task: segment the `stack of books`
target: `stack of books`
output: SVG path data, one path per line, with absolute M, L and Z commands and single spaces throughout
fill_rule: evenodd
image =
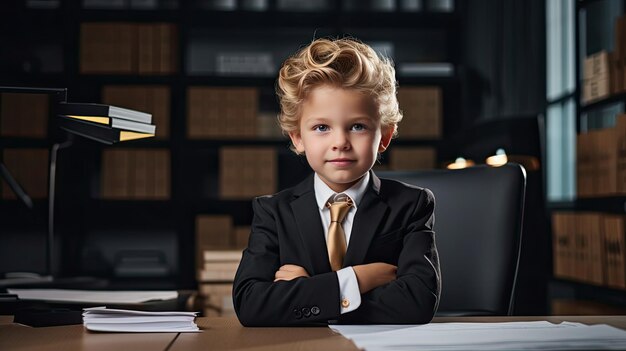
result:
M 86 22 L 80 25 L 80 58 L 80 74 L 123 74 L 162 75 L 171 74 L 177 72 L 178 54 L 178 31 L 176 25 L 168 23 L 150 23 Z
M 205 316 L 224 316 L 235 315 L 233 304 L 232 291 L 232 286 L 235 275 L 242 257 L 242 250 L 219 250 L 203 249 L 202 254 L 203 264 L 201 269 L 199 269 L 197 277 L 199 284 L 198 289 L 201 296 L 204 297 L 204 308 L 203 312 Z
M 204 250 L 203 255 L 203 264 L 202 269 L 198 271 L 197 277 L 200 282 L 227 282 L 232 283 L 242 257 L 242 250 Z
M 257 115 L 259 111 L 259 89 L 254 87 L 213 87 L 195 86 L 187 88 L 187 137 L 194 139 L 203 139 L 254 138 L 257 134 Z
M 277 151 L 274 147 L 252 146 L 234 146 L 232 147 L 222 147 L 219 151 L 219 196 L 223 199 L 251 199 L 256 196 L 275 193 L 277 190 L 278 155 Z
M 439 139 L 442 135 L 442 91 L 441 87 L 435 86 L 422 86 L 418 87 L 401 87 L 398 91 L 398 99 L 400 108 L 403 112 L 403 118 L 399 128 L 401 132 L 401 138 L 406 139 L 416 138 L 431 139 Z
M 612 85 L 614 73 L 612 68 L 613 54 L 604 50 L 589 56 L 584 59 L 583 72 L 582 103 L 585 104 L 600 100 L 609 97 L 614 89 Z
M 83 310 L 83 324 L 89 331 L 104 332 L 196 332 L 200 331 L 194 320 L 198 312 L 180 312 L 176 311 L 166 312 L 138 311 L 133 310 L 111 309 L 104 307 L 96 307 L 94 308 L 88 308 Z
M 109 105 L 85 103 L 62 103 L 58 105 L 57 112 L 59 116 L 58 121 L 60 128 L 72 133 L 77 134 L 103 143 L 110 144 L 118 142 L 151 137 L 154 137 L 156 130 L 156 126 L 151 124 L 152 118 L 151 114 L 123 108 Z

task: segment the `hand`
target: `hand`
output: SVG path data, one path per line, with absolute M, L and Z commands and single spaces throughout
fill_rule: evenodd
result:
M 281 281 L 279 280 L 289 281 L 296 278 L 301 277 L 310 277 L 306 270 L 302 267 L 297 265 L 287 264 L 280 267 L 278 271 L 275 273 L 275 277 L 274 282 Z
M 397 267 L 390 264 L 379 262 L 369 264 L 353 266 L 354 271 L 358 282 L 360 293 L 363 294 L 375 288 L 386 284 L 396 279 Z

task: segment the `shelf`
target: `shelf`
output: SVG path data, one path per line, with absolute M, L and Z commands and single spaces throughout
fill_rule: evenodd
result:
M 184 18 L 181 10 L 177 9 L 101 9 L 81 9 L 78 14 L 80 17 L 82 22 L 179 22 Z
M 245 139 L 241 138 L 235 138 L 227 139 L 194 139 L 192 140 L 188 139 L 184 141 L 183 146 L 194 149 L 211 148 L 226 146 L 247 146 L 251 145 L 258 146 L 283 146 L 287 147 L 290 143 L 289 139 L 285 138 L 268 139 L 254 138 Z
M 622 315 L 626 314 L 626 307 L 622 306 L 617 306 L 599 301 L 593 301 L 570 298 L 556 298 L 550 300 L 550 315 L 569 315 L 567 316 L 575 315 Z
M 187 73 L 188 75 L 183 78 L 186 84 L 190 86 L 198 85 L 207 86 L 241 86 L 264 87 L 273 87 L 276 81 L 276 76 L 243 76 L 245 75 L 238 76 L 212 75 Z
M 548 203 L 548 209 L 553 210 L 585 211 L 600 212 L 615 213 L 619 214 L 626 213 L 626 196 L 615 195 L 615 196 L 598 197 L 590 198 L 580 198 L 573 201 L 555 202 Z
M 11 15 L 3 17 L 4 23 L 7 27 L 5 28 L 13 28 L 27 26 L 30 28 L 48 28 L 53 27 L 58 28 L 62 28 L 67 21 L 67 12 L 64 8 L 50 9 L 39 9 L 21 8 L 13 11 L 9 10 Z M 22 33 L 15 33 L 19 35 Z
M 179 77 L 177 73 L 166 75 L 157 75 L 121 74 L 80 74 L 80 81 L 79 85 L 85 85 L 87 86 L 103 84 L 130 84 L 128 85 L 137 84 L 171 84 L 177 81 Z
M 221 11 L 199 10 L 193 10 L 187 14 L 186 19 L 192 28 L 215 28 L 250 29 L 259 28 L 265 30 L 269 28 L 308 27 L 316 28 L 333 27 L 335 24 L 335 17 L 327 12 L 320 12 L 300 13 L 269 11 L 261 12 L 237 11 Z
M 445 29 L 459 22 L 459 17 L 456 13 L 412 12 L 359 12 L 337 11 L 333 10 L 328 11 L 306 12 L 280 11 L 271 10 L 262 12 L 240 11 L 227 11 L 193 10 L 184 16 L 194 28 L 211 28 L 215 27 L 226 28 L 246 29 L 261 28 L 265 29 L 272 28 L 278 29 L 287 27 L 336 28 L 341 29 L 358 27 L 371 28 L 373 23 L 379 28 Z
M 580 110 L 582 112 L 586 112 L 606 106 L 606 105 L 623 102 L 626 102 L 626 93 L 624 92 L 617 94 L 613 95 L 601 100 L 590 103 L 585 105 L 581 105 Z
M 190 85 L 223 86 L 246 86 L 269 87 L 273 87 L 277 78 L 277 74 L 270 76 L 231 75 L 233 76 L 210 74 L 201 74 L 187 73 L 188 75 L 182 78 L 185 82 Z M 459 80 L 456 75 L 450 76 L 419 76 L 397 75 L 397 79 L 399 83 L 400 87 L 415 85 L 446 85 L 455 83 Z
M 342 28 L 349 27 L 363 27 L 368 28 L 372 27 L 372 23 L 376 23 L 376 27 L 389 28 L 433 29 L 449 29 L 459 23 L 459 16 L 455 13 L 423 12 L 344 12 L 339 15 L 338 20 Z
M 402 139 L 402 135 L 397 139 L 392 139 L 390 147 L 393 148 L 394 145 L 403 146 L 425 146 L 438 147 L 442 144 L 442 140 L 438 139 Z M 401 134 L 401 125 L 399 128 Z
M 2 220 L 3 230 L 10 228 L 21 231 L 40 231 L 45 232 L 47 229 L 48 207 L 48 200 L 39 198 L 33 200 L 33 209 L 27 208 L 25 204 L 16 199 L 10 199 L 0 198 L 0 212 L 2 215 Z
M 149 231 L 156 228 L 173 230 L 177 229 L 175 209 L 175 204 L 171 199 L 163 200 L 113 200 L 95 199 L 91 198 L 85 205 L 90 210 L 83 214 L 82 219 L 89 229 L 110 228 L 114 229 L 118 227 L 133 228 L 137 230 L 145 230 Z
M 549 288 L 553 293 L 550 295 L 554 298 L 574 298 L 579 299 L 600 301 L 604 303 L 608 303 L 620 306 L 626 306 L 626 290 L 616 289 L 603 286 L 599 286 L 573 281 L 563 279 L 553 278 L 549 284 Z
M 113 199 L 91 198 L 90 201 L 94 206 L 103 207 L 109 207 L 113 209 L 120 207 L 127 207 L 131 208 L 135 206 L 146 206 L 150 207 L 159 208 L 171 206 L 171 198 L 165 199 Z
M 144 139 L 132 140 L 121 143 L 117 143 L 112 146 L 108 146 L 100 144 L 95 145 L 106 148 L 147 148 L 151 149 L 166 148 L 170 148 L 172 143 L 167 139 L 160 139 L 148 138 Z
M 56 88 L 67 86 L 68 74 L 63 72 L 51 72 L 47 73 L 37 72 L 30 73 L 21 71 L 19 72 L 3 72 L 1 70 L 3 79 L 2 84 L 4 86 L 33 86 L 45 88 Z
M 34 138 L 16 137 L 10 137 L 0 136 L 0 148 L 49 148 L 52 144 L 49 139 Z
M 176 282 L 178 277 L 173 276 L 171 277 L 167 277 L 151 278 L 147 277 L 131 278 L 109 278 L 106 287 L 109 290 L 175 290 L 180 288 Z
M 328 9 L 317 11 L 299 11 L 270 9 L 263 11 L 238 10 L 226 11 L 196 8 L 192 6 L 181 4 L 184 8 L 175 8 L 137 9 L 133 8 L 103 9 L 76 8 L 73 4 L 69 10 L 63 6 L 57 9 L 46 10 L 28 9 L 19 9 L 19 15 L 9 20 L 16 23 L 23 22 L 24 18 L 28 18 L 28 23 L 42 23 L 47 26 L 59 24 L 59 17 L 67 17 L 71 12 L 76 14 L 84 22 L 120 22 L 124 21 L 141 22 L 186 22 L 193 26 L 205 27 L 250 28 L 301 27 L 309 26 L 314 28 L 333 27 L 337 28 L 354 27 L 371 27 L 374 22 L 376 27 L 399 28 L 449 28 L 450 24 L 458 23 L 459 15 L 455 12 L 441 12 L 421 11 L 417 12 L 389 11 L 350 11 L 334 6 Z
M 184 146 L 195 149 L 210 148 L 225 146 L 235 146 L 239 145 L 244 146 L 252 145 L 265 146 L 278 146 L 287 148 L 290 143 L 290 139 L 286 138 L 275 138 L 269 139 L 255 138 L 243 139 L 245 138 L 217 139 L 188 139 L 184 141 Z M 406 146 L 431 146 L 436 147 L 440 145 L 443 141 L 439 139 L 403 139 L 401 137 L 397 139 L 393 139 L 391 145 Z

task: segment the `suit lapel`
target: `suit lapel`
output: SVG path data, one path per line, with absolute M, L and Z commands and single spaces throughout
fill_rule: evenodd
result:
M 313 272 L 308 272 L 312 275 L 331 271 L 323 229 L 313 187 L 313 177 L 311 176 L 297 186 L 293 194 L 297 197 L 291 203 L 291 207 L 298 227 L 298 231 L 304 243 L 305 250 L 307 251 Z
M 343 267 L 356 265 L 364 263 L 364 259 L 371 242 L 375 235 L 380 223 L 388 211 L 388 206 L 380 197 L 380 179 L 372 172 L 370 172 L 371 177 L 369 185 L 360 203 L 354 219 L 350 240 L 344 260 Z

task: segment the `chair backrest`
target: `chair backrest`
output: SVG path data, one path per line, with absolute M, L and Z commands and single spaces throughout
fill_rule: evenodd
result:
M 520 253 L 526 174 L 524 167 L 510 163 L 500 167 L 479 166 L 458 170 L 406 171 L 376 172 L 379 177 L 393 179 L 430 189 L 435 194 L 435 222 L 436 244 L 439 252 L 442 281 L 442 294 L 437 315 L 511 315 L 513 307 L 514 289 Z

